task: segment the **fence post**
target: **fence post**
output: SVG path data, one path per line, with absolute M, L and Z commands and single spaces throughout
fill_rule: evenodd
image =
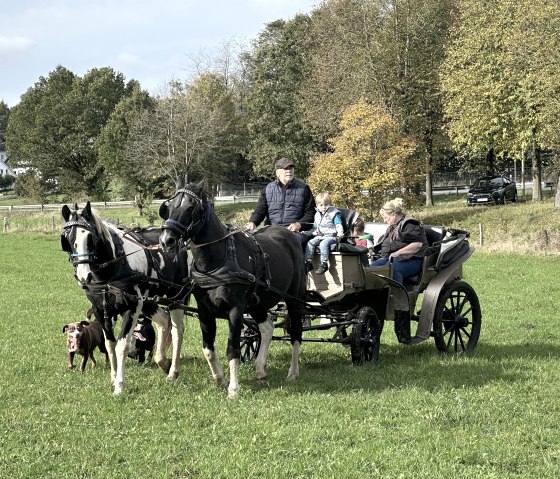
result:
M 482 247 L 484 243 L 483 226 L 480 222 L 479 227 L 479 243 L 481 247 Z
M 8 219 L 9 218 L 5 217 L 3 219 L 3 231 L 5 234 L 8 230 L 9 224 Z
M 54 214 L 51 218 L 51 225 L 53 232 L 55 229 L 55 218 Z

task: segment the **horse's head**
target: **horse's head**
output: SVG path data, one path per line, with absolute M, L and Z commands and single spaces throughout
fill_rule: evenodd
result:
M 159 213 L 164 222 L 162 227 L 163 231 L 160 237 L 160 244 L 165 252 L 174 254 L 178 252 L 181 242 L 185 242 L 194 238 L 208 220 L 208 216 L 210 205 L 207 200 L 207 196 L 202 187 L 203 181 L 197 184 L 192 183 L 183 188 L 178 189 L 173 197 L 163 203 L 160 207 Z
M 76 279 L 83 285 L 90 283 L 93 276 L 92 271 L 92 265 L 97 261 L 97 251 L 103 235 L 99 223 L 88 202 L 81 211 L 75 203 L 73 211 L 65 204 L 62 209 L 62 215 L 65 222 L 61 236 L 61 242 L 62 250 L 69 254 L 69 258 L 76 269 Z

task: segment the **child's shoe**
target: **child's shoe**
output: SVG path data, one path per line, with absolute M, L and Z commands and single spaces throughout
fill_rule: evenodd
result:
M 315 272 L 315 274 L 324 274 L 329 268 L 329 266 L 327 262 L 322 262 L 318 268 Z
M 306 273 L 308 273 L 313 270 L 312 260 L 306 260 L 305 263 L 305 269 Z

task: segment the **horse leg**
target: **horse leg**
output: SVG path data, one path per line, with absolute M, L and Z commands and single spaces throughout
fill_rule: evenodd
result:
M 183 311 L 180 309 L 170 310 L 171 321 L 172 327 L 171 331 L 173 347 L 171 366 L 168 375 L 168 379 L 175 379 L 178 377 L 180 369 L 180 354 L 183 341 L 185 328 L 184 315 Z
M 122 316 L 122 328 L 119 334 L 115 350 L 117 362 L 117 367 L 114 388 L 114 394 L 117 395 L 122 393 L 124 388 L 124 374 L 125 362 L 132 340 L 134 328 L 136 324 L 137 318 L 141 309 L 141 304 L 137 303 L 135 310 L 127 310 Z
M 229 313 L 229 333 L 227 349 L 227 357 L 229 362 L 230 378 L 228 389 L 228 398 L 233 399 L 238 396 L 240 387 L 239 386 L 238 374 L 240 359 L 240 340 L 244 308 L 245 304 L 241 304 L 232 308 Z
M 210 368 L 213 379 L 218 387 L 227 387 L 227 381 L 225 380 L 223 370 L 216 356 L 214 344 L 216 333 L 216 318 L 203 308 L 199 308 L 199 319 L 203 341 L 203 354 L 207 361 Z
M 299 364 L 300 348 L 302 340 L 302 316 L 303 312 L 300 304 L 291 302 L 286 302 L 289 316 L 289 327 L 290 339 L 292 346 L 292 357 L 290 366 L 286 380 L 291 381 L 296 379 L 299 375 Z
M 258 322 L 259 329 L 261 336 L 261 342 L 258 354 L 255 362 L 256 368 L 256 378 L 259 382 L 265 380 L 267 376 L 266 370 L 267 358 L 269 349 L 272 339 L 274 328 L 273 320 L 267 314 L 263 322 Z
M 159 309 L 151 318 L 157 329 L 157 342 L 155 354 L 155 362 L 166 374 L 169 372 L 171 364 L 170 360 L 165 355 L 171 340 L 171 324 L 170 317 L 167 312 L 161 309 Z

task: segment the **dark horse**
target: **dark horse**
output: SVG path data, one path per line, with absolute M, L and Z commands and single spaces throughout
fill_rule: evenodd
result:
M 124 362 L 131 345 L 135 325 L 140 313 L 154 322 L 158 328 L 158 341 L 155 358 L 156 363 L 173 379 L 178 377 L 180 353 L 184 332 L 184 313 L 181 308 L 170 306 L 167 312 L 155 304 L 144 299 L 153 296 L 176 296 L 182 298 L 186 286 L 183 282 L 187 277 L 187 253 L 172 256 L 157 250 L 161 229 L 124 230 L 101 220 L 92 210 L 89 201 L 81 211 L 75 203 L 73 211 L 65 204 L 61 210 L 65 223 L 61 241 L 62 249 L 69 254 L 69 258 L 75 268 L 75 277 L 90 301 L 95 319 L 102 324 L 111 367 L 111 376 L 115 394 L 122 393 L 124 384 Z M 118 314 L 122 316 L 122 324 L 117 342 L 113 331 Z M 170 328 L 173 350 L 171 362 L 166 356 Z
M 196 299 L 203 340 L 203 352 L 208 362 L 214 379 L 219 386 L 226 386 L 223 371 L 214 351 L 217 317 L 227 318 L 229 322 L 229 333 L 227 349 L 230 371 L 228 392 L 230 398 L 237 396 L 239 391 L 238 370 L 240 359 L 240 341 L 244 312 L 249 313 L 258 323 L 262 339 L 256 363 L 256 376 L 258 380 L 266 379 L 266 359 L 274 327 L 266 312 L 284 298 L 288 310 L 290 335 L 292 346 L 292 358 L 287 380 L 294 380 L 299 374 L 299 354 L 302 337 L 302 320 L 306 283 L 303 254 L 300 243 L 293 233 L 282 227 L 269 227 L 253 235 L 222 224 L 216 215 L 200 183 L 179 189 L 171 199 L 161 205 L 160 216 L 165 220 L 159 242 L 166 252 L 178 253 L 185 242 L 189 244 L 193 255 L 190 277 L 195 284 L 193 292 Z

